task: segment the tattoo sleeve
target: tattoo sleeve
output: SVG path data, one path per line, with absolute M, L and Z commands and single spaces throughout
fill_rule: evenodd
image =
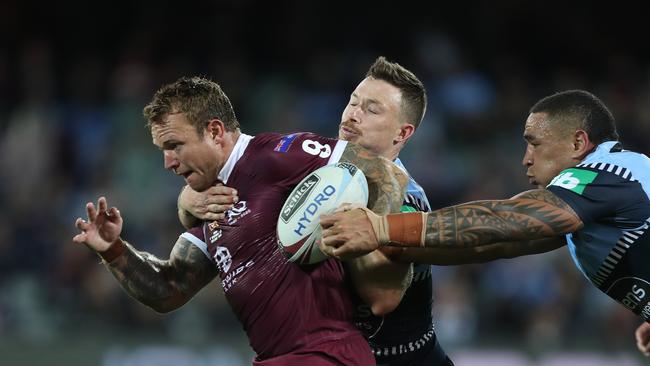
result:
M 344 151 L 340 160 L 344 162 L 348 162 L 353 164 L 363 171 L 368 181 L 369 197 L 368 208 L 378 214 L 386 214 L 392 212 L 398 212 L 402 204 L 407 182 L 407 177 L 400 169 L 391 162 L 385 158 L 376 156 L 360 146 L 352 143 L 348 143 Z
M 571 207 L 551 192 L 543 189 L 524 192 L 508 200 L 492 200 L 471 202 L 437 210 L 428 214 L 425 238 L 425 246 L 446 248 L 455 247 L 472 247 L 500 242 L 537 239 L 561 235 L 581 229 L 584 224 Z
M 166 312 L 176 309 L 184 304 L 217 275 L 217 270 L 201 250 L 184 238 L 179 238 L 173 248 L 169 260 L 160 259 L 148 253 L 135 250 L 131 245 L 127 244 L 127 250 L 107 266 L 124 289 L 135 299 L 159 312 Z

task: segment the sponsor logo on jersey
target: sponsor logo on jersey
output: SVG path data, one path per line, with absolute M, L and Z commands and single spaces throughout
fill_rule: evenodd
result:
M 587 185 L 593 182 L 598 174 L 597 172 L 581 169 L 571 168 L 564 171 L 552 180 L 549 186 L 557 186 L 574 192 L 580 195 L 582 195 Z
M 210 237 L 210 242 L 213 244 L 218 240 L 220 239 L 222 235 L 222 230 L 220 229 L 216 229 L 218 230 L 213 231 Z
M 294 190 L 293 194 L 288 198 L 286 206 L 281 214 L 281 218 L 286 224 L 297 210 L 304 202 L 320 179 L 317 175 L 312 175 L 303 182 L 297 187 Z
M 634 277 L 624 277 L 615 281 L 606 292 L 610 296 L 641 317 L 646 321 L 650 321 L 650 283 L 640 278 Z
M 400 209 L 400 212 L 404 213 L 413 212 L 419 212 L 415 208 L 409 205 L 403 204 Z
M 254 261 L 251 260 L 239 266 L 225 276 L 222 276 L 222 286 L 225 292 L 227 292 L 238 283 L 238 281 L 243 273 L 254 265 Z
M 313 199 L 306 207 L 297 223 L 298 225 L 293 231 L 298 235 L 303 235 L 302 230 L 307 227 L 304 225 L 311 223 L 312 220 L 318 209 L 322 204 L 323 201 L 327 201 L 336 191 L 335 187 L 331 185 L 328 185 L 323 188 L 321 192 L 316 195 Z
M 282 137 L 282 138 L 278 143 L 274 149 L 274 151 L 283 153 L 287 152 L 289 148 L 297 136 L 297 134 L 292 134 Z
M 246 201 L 239 201 L 234 207 L 227 211 L 225 215 L 226 215 L 226 220 L 229 225 L 231 225 L 237 222 L 239 218 L 243 217 L 249 214 L 251 210 L 247 208 L 247 204 Z

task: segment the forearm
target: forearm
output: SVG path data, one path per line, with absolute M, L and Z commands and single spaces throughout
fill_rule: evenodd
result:
M 563 237 L 555 237 L 535 240 L 514 242 L 504 242 L 472 247 L 454 248 L 440 248 L 384 247 L 382 251 L 388 250 L 388 254 L 390 259 L 397 262 L 438 265 L 456 265 L 484 263 L 500 259 L 506 259 L 535 254 L 543 253 L 554 250 L 564 245 L 565 241 Z
M 192 215 L 189 211 L 186 210 L 179 206 L 178 209 L 178 214 L 179 220 L 185 229 L 190 229 L 200 224 L 201 220 Z
M 387 217 L 391 245 L 400 246 L 415 246 L 441 248 L 476 247 L 501 242 L 531 240 L 559 236 L 580 229 L 583 225 L 580 219 L 570 207 L 549 192 L 542 190 L 535 190 L 510 200 L 476 201 L 441 209 L 427 214 L 424 221 L 419 213 L 405 214 L 401 216 L 391 216 Z
M 176 309 L 187 301 L 176 285 L 175 281 L 170 280 L 171 265 L 169 260 L 162 260 L 148 253 L 138 251 L 125 241 L 126 248 L 122 254 L 109 263 L 103 262 L 126 292 L 135 299 L 159 312 L 167 312 Z

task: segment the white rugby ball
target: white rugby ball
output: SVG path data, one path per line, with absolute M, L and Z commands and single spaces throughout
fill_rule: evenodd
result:
M 295 187 L 285 202 L 278 218 L 277 231 L 278 245 L 289 260 L 298 264 L 315 264 L 328 258 L 322 253 L 315 242 L 321 238 L 321 227 L 319 223 L 320 216 L 324 213 L 330 213 L 344 203 L 360 204 L 366 207 L 368 199 L 368 186 L 364 173 L 354 165 L 349 163 L 340 162 L 319 168 L 307 176 Z

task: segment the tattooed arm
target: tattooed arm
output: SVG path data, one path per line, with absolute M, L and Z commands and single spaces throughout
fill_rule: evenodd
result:
M 428 213 L 409 213 L 379 217 L 357 210 L 323 217 L 320 222 L 326 229 L 323 233 L 323 245 L 332 247 L 334 256 L 349 256 L 363 254 L 382 245 L 409 247 L 452 249 L 478 247 L 496 243 L 517 241 L 526 242 L 537 239 L 554 237 L 578 230 L 583 227 L 583 223 L 570 206 L 549 191 L 545 190 L 532 190 L 520 194 L 508 200 L 498 200 L 476 201 L 449 207 Z M 373 235 L 366 235 L 362 238 L 353 232 L 361 232 L 368 227 L 372 228 Z
M 408 178 L 402 170 L 386 158 L 376 156 L 360 146 L 352 143 L 348 143 L 339 161 L 352 163 L 362 170 L 368 182 L 369 194 L 368 207 L 374 212 L 380 214 L 386 214 L 392 212 L 398 212 L 403 202 L 406 186 L 408 182 Z
M 375 315 L 383 315 L 393 310 L 398 306 L 405 291 L 410 284 L 412 273 L 412 267 L 410 263 L 397 263 L 389 260 L 385 254 L 380 251 L 374 251 L 364 256 L 348 261 L 347 266 L 357 292 Z M 363 171 L 368 182 L 369 192 L 368 208 L 379 214 L 398 212 L 402 204 L 408 178 L 400 169 L 387 159 L 375 156 L 356 144 L 348 143 L 340 161 L 352 163 Z
M 570 206 L 548 190 L 538 189 L 522 193 L 508 200 L 476 201 L 450 207 L 435 211 L 429 214 L 426 220 L 425 241 L 417 244 L 427 247 L 471 247 L 500 242 L 536 239 L 558 236 L 579 230 L 583 227 L 582 221 Z M 399 241 L 394 244 L 400 246 Z
M 97 252 L 103 259 L 104 263 L 128 293 L 139 301 L 159 312 L 168 312 L 181 306 L 217 275 L 217 269 L 199 249 L 185 239 L 179 238 L 174 247 L 168 260 L 161 260 L 148 253 L 136 251 L 133 247 L 123 241 L 120 237 L 123 222 L 120 212 L 113 206 L 109 211 L 105 197 L 101 197 L 96 208 L 93 203 L 86 204 L 87 220 L 77 219 L 75 225 L 81 232 L 73 238 L 74 243 L 83 244 Z
M 392 261 L 422 264 L 443 265 L 456 265 L 484 263 L 500 259 L 507 259 L 516 257 L 543 253 L 557 249 L 566 244 L 565 237 L 556 237 L 514 242 L 502 242 L 471 247 L 457 248 L 436 248 L 390 247 L 388 246 L 381 248 L 382 252 L 386 253 Z
M 217 274 L 217 269 L 199 248 L 184 238 L 179 238 L 175 244 L 168 260 L 160 259 L 148 253 L 135 250 L 131 245 L 127 244 L 124 253 L 111 262 L 105 264 L 121 285 L 133 298 L 161 313 L 172 311 L 180 307 L 190 300 L 195 294 L 212 280 Z

